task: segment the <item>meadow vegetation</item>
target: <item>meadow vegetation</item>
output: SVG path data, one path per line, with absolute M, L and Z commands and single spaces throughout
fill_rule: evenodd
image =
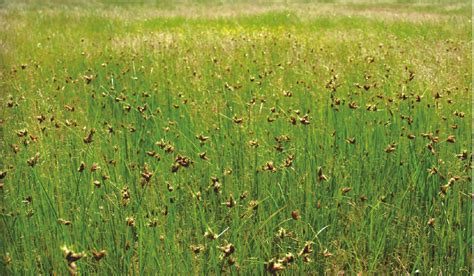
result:
M 472 273 L 472 123 L 471 2 L 440 1 L 306 2 L 188 2 L 148 1 L 133 4 L 116 1 L 7 1 L 0 5 L 0 105 L 1 160 L 0 165 L 0 271 L 1 275 L 32 274 L 198 274 L 337 274 L 408 273 L 466 275 Z

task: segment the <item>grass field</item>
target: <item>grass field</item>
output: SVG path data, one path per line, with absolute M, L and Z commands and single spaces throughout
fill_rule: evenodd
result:
M 0 222 L 0 275 L 128 274 L 193 275 L 282 273 L 287 275 L 406 273 L 465 275 L 472 273 L 472 110 L 471 3 L 466 1 L 373 1 L 273 2 L 199 2 L 143 1 L 132 4 L 121 1 L 0 1 L 1 147 L 0 176 L 1 217 Z

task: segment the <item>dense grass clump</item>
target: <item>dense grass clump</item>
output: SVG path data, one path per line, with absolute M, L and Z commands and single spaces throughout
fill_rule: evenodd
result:
M 472 200 L 471 179 L 472 157 L 471 133 L 472 71 L 470 6 L 466 3 L 426 5 L 365 3 L 276 3 L 265 8 L 249 3 L 201 3 L 185 6 L 151 4 L 112 6 L 106 1 L 66 5 L 28 1 L 18 4 L 5 4 L 1 10 L 1 143 L 0 182 L 1 213 L 0 274 L 8 274 L 181 274 L 257 274 L 281 272 L 291 274 L 378 273 L 467 274 L 472 272 Z

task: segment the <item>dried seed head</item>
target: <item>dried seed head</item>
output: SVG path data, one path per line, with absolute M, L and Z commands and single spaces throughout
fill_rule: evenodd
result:
M 93 183 L 96 188 L 100 188 L 101 186 L 101 182 L 98 180 L 94 180 Z
M 439 141 L 439 137 L 437 136 L 431 136 L 433 137 L 429 137 L 432 143 L 438 143 Z
M 208 153 L 204 152 L 200 152 L 202 153 L 199 153 L 199 157 L 204 160 L 209 160 L 209 158 L 205 155 Z
M 150 227 L 156 227 L 158 224 L 158 219 L 154 218 L 150 218 L 148 222 L 147 221 L 147 226 Z
M 292 116 L 290 116 L 289 120 L 292 125 L 296 125 L 297 121 L 296 117 Z
M 221 191 L 221 185 L 218 178 L 216 177 L 211 177 L 211 185 L 207 188 L 211 188 L 213 189 L 215 193 L 220 193 Z
M 227 258 L 227 262 L 229 266 L 231 266 L 235 264 L 236 263 L 236 259 L 234 257 L 230 256 L 231 257 Z M 239 268 L 236 264 L 236 268 L 238 269 Z
M 11 145 L 12 150 L 15 154 L 19 152 L 20 151 L 20 147 L 18 145 L 14 144 Z
M 396 149 L 397 144 L 393 143 L 391 144 L 390 144 L 386 147 L 384 151 L 387 153 L 391 153 L 395 151 Z
M 193 252 L 193 253 L 197 254 L 201 253 L 205 249 L 203 245 L 202 244 L 199 244 L 195 245 L 191 245 L 190 248 Z
M 17 136 L 21 138 L 22 137 L 26 137 L 28 133 L 28 130 L 26 129 L 22 130 L 17 131 Z
M 94 142 L 93 141 L 93 136 L 95 132 L 95 129 L 91 129 L 88 135 L 87 135 L 83 138 L 83 142 L 87 144 L 90 143 Z
M 93 75 L 84 75 L 83 78 L 86 84 L 90 84 L 94 77 Z
M 328 179 L 323 173 L 322 167 L 318 167 L 318 179 L 320 182 L 323 181 L 327 181 Z
M 263 166 L 263 170 L 266 170 L 272 172 L 276 172 L 277 170 L 277 169 L 274 165 L 273 161 L 269 161 Z
M 352 188 L 350 187 L 345 187 L 341 188 L 342 195 L 343 194 L 345 194 L 352 190 Z
M 225 168 L 224 171 L 224 176 L 229 175 L 231 175 L 233 171 L 232 168 Z
M 350 109 L 355 109 L 359 108 L 359 107 L 356 102 L 353 101 L 348 104 L 348 105 Z
M 266 270 L 272 274 L 276 274 L 276 273 L 285 269 L 285 267 L 282 263 L 277 260 L 273 259 L 272 259 L 268 261 L 266 265 Z
M 431 175 L 437 174 L 438 173 L 438 169 L 437 168 L 433 166 L 432 168 L 428 169 L 428 173 Z
M 306 242 L 303 248 L 298 255 L 301 256 L 307 255 L 313 252 L 312 245 L 313 243 L 311 241 L 307 241 L 309 242 Z
M 149 170 L 148 165 L 146 162 L 143 166 L 143 169 L 141 173 L 141 184 L 143 185 L 149 182 L 150 182 L 151 178 L 153 175 L 154 174 L 150 171 Z
M 288 234 L 287 230 L 281 227 L 280 227 L 277 232 L 276 235 L 276 237 L 280 238 L 281 239 L 282 239 L 288 236 Z
M 249 145 L 254 148 L 258 148 L 259 147 L 259 143 L 258 140 L 254 139 L 256 140 L 251 140 L 249 141 Z
M 294 159 L 295 158 L 294 155 L 288 155 L 283 164 L 284 167 L 288 167 L 287 168 L 292 166 Z
M 106 251 L 104 250 L 97 251 L 93 250 L 92 252 L 93 256 L 96 261 L 100 261 L 101 259 L 107 255 Z
M 94 172 L 101 169 L 101 167 L 97 164 L 99 163 L 93 163 L 90 169 L 91 172 Z
M 355 144 L 356 142 L 355 137 L 350 137 L 352 138 L 348 138 L 347 137 L 346 142 L 350 144 Z
M 230 194 L 228 201 L 225 203 L 228 208 L 231 208 L 235 206 L 236 205 L 236 201 L 234 199 L 232 194 Z
M 29 134 L 30 139 L 34 142 L 37 142 L 38 140 L 38 136 L 35 136 L 31 134 Z
M 208 230 L 204 233 L 204 237 L 208 238 L 209 240 L 213 240 L 217 239 L 217 234 L 215 234 L 209 227 Z
M 294 220 L 299 220 L 301 218 L 298 211 L 296 210 L 295 210 L 291 212 L 291 215 Z
M 64 245 L 61 249 L 63 252 L 65 258 L 68 262 L 70 264 L 75 262 L 86 256 L 85 253 L 76 253 L 71 250 L 70 250 L 65 246 Z
M 122 190 L 121 192 L 122 196 L 122 201 L 121 199 L 122 206 L 127 206 L 130 201 L 131 197 L 128 186 L 125 186 Z
M 167 184 L 167 188 L 169 192 L 173 192 L 174 188 L 171 184 L 171 183 L 167 181 L 166 184 Z
M 32 196 L 27 196 L 27 198 L 26 196 L 22 202 L 28 205 L 28 204 L 32 203 Z
M 243 119 L 241 116 L 240 118 L 235 115 L 233 118 L 233 122 L 237 124 L 241 124 L 243 123 Z
M 307 114 L 304 115 L 304 116 L 299 119 L 300 123 L 304 125 L 309 125 L 310 123 L 309 115 Z
M 65 225 L 67 226 L 72 225 L 72 222 L 68 220 L 65 220 L 61 218 L 60 218 L 57 220 L 59 224 Z
M 136 226 L 136 222 L 134 218 L 135 217 L 129 216 L 131 217 L 127 217 L 126 220 L 126 224 L 131 227 L 135 227 Z
M 82 161 L 77 171 L 81 173 L 82 172 L 85 170 L 86 166 L 87 165 L 83 162 Z
M 68 105 L 64 105 L 64 107 L 67 111 L 74 112 L 75 111 L 75 107 L 73 106 Z
M 32 167 L 34 167 L 37 163 L 40 157 L 40 154 L 38 153 L 36 153 L 35 156 L 32 157 L 27 160 L 27 164 Z
M 208 136 L 205 136 L 201 134 L 197 135 L 196 134 L 196 138 L 200 141 L 201 145 L 205 143 L 209 138 Z
M 426 145 L 427 149 L 433 154 L 436 154 L 436 151 L 432 143 L 430 143 Z
M 202 196 L 200 191 L 199 191 L 194 194 L 193 192 L 193 199 L 194 197 L 197 201 L 201 201 L 201 198 Z
M 257 210 L 259 205 L 259 202 L 256 200 L 251 200 L 249 203 L 249 208 L 255 210 Z
M 248 196 L 249 192 L 248 191 L 244 191 L 244 193 L 243 191 L 239 197 L 241 201 L 246 199 Z
M 186 168 L 193 163 L 194 163 L 189 157 L 185 156 L 177 155 L 176 159 L 175 157 L 175 162 L 181 166 Z
M 9 265 L 11 264 L 12 260 L 11 256 L 10 255 L 8 251 L 4 256 L 3 258 L 4 264 L 8 266 Z
M 174 163 L 171 168 L 171 172 L 174 173 L 175 173 L 179 170 L 180 166 L 179 163 Z
M 146 151 L 146 154 L 151 157 L 158 158 L 156 159 L 161 159 L 160 155 L 154 151 Z
M 440 190 L 439 195 L 443 197 L 446 195 L 448 190 L 450 186 L 449 182 L 448 184 L 440 186 Z
M 224 257 L 228 257 L 229 256 L 233 253 L 234 253 L 235 250 L 235 246 L 233 244 L 229 243 L 225 245 L 220 247 L 219 249 L 224 253 Z
M 455 136 L 453 135 L 449 135 L 446 141 L 450 143 L 455 143 L 456 141 Z
M 282 264 L 287 265 L 294 262 L 295 260 L 295 256 L 290 252 L 286 254 L 284 258 L 279 260 Z
M 468 154 L 467 150 L 463 150 L 461 153 L 456 155 L 457 158 L 461 160 L 465 160 L 468 159 Z
M 326 249 L 325 249 L 323 253 L 323 256 L 326 258 L 333 256 L 333 254 Z

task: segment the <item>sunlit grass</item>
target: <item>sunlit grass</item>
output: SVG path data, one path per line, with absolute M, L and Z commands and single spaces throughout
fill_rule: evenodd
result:
M 161 12 L 159 6 L 127 6 L 106 10 L 107 5 L 96 3 L 74 8 L 45 6 L 34 1 L 27 6 L 8 6 L 1 11 L 1 90 L 2 161 L 1 162 L 1 274 L 64 274 L 69 271 L 87 274 L 215 274 L 223 272 L 253 274 L 282 271 L 292 274 L 314 273 L 428 273 L 467 274 L 472 271 L 471 108 L 471 21 L 464 11 L 442 14 L 445 5 L 415 6 L 409 15 L 405 14 L 410 5 L 390 4 L 393 14 L 387 20 L 371 14 L 382 4 L 347 4 L 351 9 L 365 11 L 349 17 L 339 5 L 329 7 L 338 12 L 321 16 L 303 16 L 300 6 L 285 6 L 276 10 L 219 17 L 193 16 L 178 11 L 176 15 L 140 18 L 138 11 Z M 428 11 L 434 18 L 412 20 Z M 317 11 L 320 4 L 305 4 Z

